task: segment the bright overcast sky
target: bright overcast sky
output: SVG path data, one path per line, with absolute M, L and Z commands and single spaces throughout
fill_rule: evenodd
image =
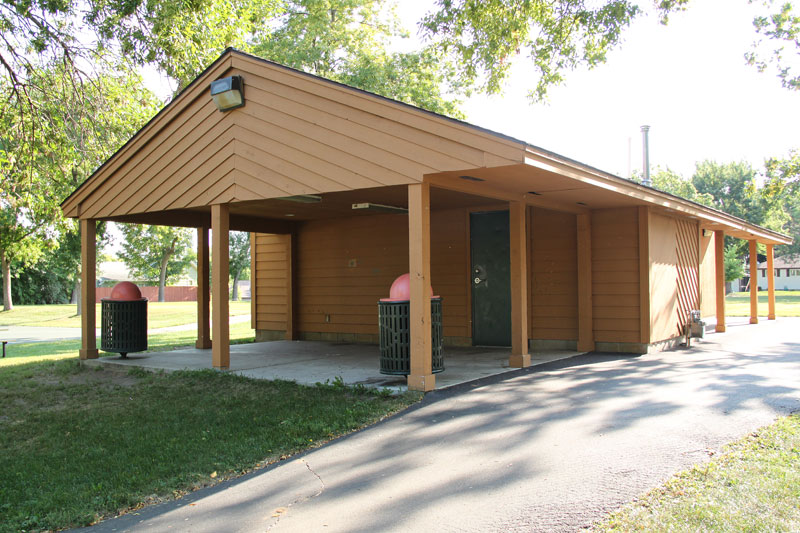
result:
M 687 177 L 691 175 L 697 162 L 708 159 L 724 162 L 745 160 L 759 168 L 767 157 L 786 155 L 791 148 L 800 148 L 797 133 L 800 122 L 800 93 L 783 89 L 774 73 L 761 73 L 745 64 L 743 56 L 757 37 L 752 26 L 753 15 L 761 5 L 750 6 L 747 0 L 696 0 L 685 12 L 672 15 L 668 26 L 662 26 L 654 16 L 639 19 L 629 30 L 621 47 L 610 54 L 607 63 L 592 70 L 568 73 L 566 84 L 550 91 L 549 104 L 528 105 L 524 96 L 532 83 L 526 81 L 525 64 L 518 69 L 504 97 L 479 97 L 471 99 L 465 107 L 469 122 L 501 132 L 610 172 L 627 177 L 629 165 L 634 171 L 642 168 L 641 124 L 650 124 L 650 168 L 668 167 Z M 632 154 L 629 161 L 629 141 Z

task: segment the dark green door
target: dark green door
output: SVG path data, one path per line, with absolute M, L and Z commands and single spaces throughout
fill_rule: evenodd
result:
M 472 307 L 472 326 L 473 344 L 480 346 L 510 346 L 511 340 L 510 267 L 509 216 L 507 211 L 470 213 Z

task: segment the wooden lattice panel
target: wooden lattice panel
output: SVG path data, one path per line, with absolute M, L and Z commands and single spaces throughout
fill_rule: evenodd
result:
M 690 312 L 699 308 L 699 231 L 697 223 L 693 221 L 678 219 L 676 232 L 677 268 L 678 331 L 682 333 L 684 326 L 690 321 Z

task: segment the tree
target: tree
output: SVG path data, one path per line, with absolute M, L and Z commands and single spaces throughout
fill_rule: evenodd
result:
M 800 151 L 793 151 L 787 158 L 772 158 L 766 161 L 765 166 L 766 183 L 764 187 L 765 195 L 772 203 L 779 203 L 783 205 L 786 215 L 781 226 L 781 230 L 793 237 L 793 244 L 786 246 L 782 246 L 777 249 L 776 254 L 785 255 L 793 255 L 800 254 Z
M 251 51 L 255 54 L 280 63 L 449 116 L 461 117 L 456 96 L 465 92 L 466 86 L 447 57 L 433 46 L 406 53 L 388 51 L 392 39 L 402 39 L 408 36 L 395 19 L 387 1 L 343 0 L 292 0 L 285 3 L 285 10 L 272 29 L 262 31 L 254 37 Z
M 130 270 L 133 275 L 147 281 L 158 281 L 158 301 L 162 303 L 166 299 L 164 294 L 167 281 L 180 276 L 193 259 L 194 255 L 191 249 L 192 237 L 192 232 L 184 228 L 130 224 L 118 224 L 125 239 L 119 256 Z
M 250 233 L 244 232 L 232 231 L 229 237 L 229 271 L 233 281 L 232 296 L 232 301 L 238 301 L 238 282 L 242 274 L 250 265 Z
M 713 196 L 707 193 L 702 193 L 697 190 L 691 179 L 687 179 L 667 168 L 668 169 L 658 169 L 652 176 L 652 186 L 657 189 L 706 206 L 712 206 L 714 201 Z
M 773 67 L 782 83 L 783 87 L 793 90 L 800 90 L 800 72 L 798 68 L 797 61 L 800 54 L 800 19 L 790 2 L 783 2 L 776 6 L 774 0 L 761 0 L 764 7 L 770 10 L 777 9 L 766 16 L 759 16 L 754 19 L 753 23 L 757 32 L 768 39 L 767 45 L 762 41 L 756 42 L 751 50 L 745 54 L 747 62 L 763 72 Z
M 421 23 L 422 32 L 434 45 L 456 61 L 461 75 L 469 85 L 477 84 L 481 90 L 491 93 L 500 92 L 515 57 L 526 55 L 539 75 L 539 80 L 529 94 L 536 100 L 544 99 L 549 87 L 564 82 L 563 73 L 584 64 L 591 68 L 605 62 L 607 53 L 621 42 L 623 32 L 642 11 L 638 3 L 627 0 L 604 0 L 589 3 L 584 0 L 437 0 L 437 9 L 427 15 Z M 689 0 L 655 0 L 654 3 L 665 23 L 670 12 L 682 8 Z
M 141 86 L 141 80 L 138 76 L 111 72 L 87 80 L 80 100 L 73 97 L 75 89 L 69 74 L 62 64 L 29 72 L 26 96 L 29 106 L 25 113 L 19 114 L 13 104 L 19 98 L 13 87 L 0 83 L 0 96 L 7 105 L 0 106 L 0 166 L 3 176 L 0 186 L 0 262 L 3 268 L 4 305 L 7 310 L 14 305 L 11 294 L 12 262 L 19 269 L 37 262 L 45 252 L 50 253 L 59 244 L 60 236 L 78 231 L 74 223 L 64 220 L 58 204 L 65 197 L 122 144 L 148 119 L 157 107 L 157 98 Z M 74 250 L 79 258 L 79 247 Z

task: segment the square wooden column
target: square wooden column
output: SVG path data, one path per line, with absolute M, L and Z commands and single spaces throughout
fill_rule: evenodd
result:
M 715 233 L 715 275 L 716 297 L 716 332 L 726 332 L 725 315 L 725 271 L 724 248 L 724 231 L 718 230 Z
M 528 272 L 527 223 L 527 205 L 522 201 L 511 201 L 509 205 L 510 253 L 511 324 L 512 342 L 512 350 L 509 360 L 509 366 L 515 368 L 522 368 L 530 366 L 531 362 L 529 351 L 528 289 L 527 276 Z
M 429 391 L 435 389 L 435 377 L 432 372 L 432 338 L 431 305 L 430 254 L 430 185 L 426 183 L 408 185 L 409 257 L 410 289 L 410 373 L 407 378 L 408 390 Z
M 592 271 L 591 244 L 591 214 L 577 214 L 577 277 L 578 299 L 578 333 L 577 350 L 583 352 L 593 351 L 595 347 L 593 332 Z
M 774 268 L 774 245 L 770 244 L 766 244 L 767 260 L 767 269 L 768 291 L 768 320 L 775 320 L 776 316 L 775 309 L 775 291 Z
M 758 324 L 758 285 L 757 276 L 758 272 L 757 267 L 757 240 L 750 240 L 749 243 L 750 267 L 750 324 Z
M 285 234 L 286 253 L 286 340 L 298 340 L 298 333 L 296 329 L 296 315 L 295 296 L 296 292 L 295 281 L 296 245 L 297 236 L 295 231 L 286 235 Z
M 229 307 L 228 283 L 229 279 L 229 206 L 225 204 L 211 205 L 212 254 L 212 302 L 213 306 L 212 327 L 212 359 L 214 368 L 223 369 L 229 368 L 230 360 Z
M 96 221 L 92 219 L 80 219 L 81 245 L 81 307 L 82 311 L 81 320 L 82 339 L 79 354 L 81 360 L 98 358 L 98 351 L 96 343 Z
M 212 347 L 210 327 L 210 318 L 209 251 L 209 227 L 198 227 L 197 232 L 197 317 L 198 332 L 196 344 L 196 348 L 201 349 L 208 349 Z

